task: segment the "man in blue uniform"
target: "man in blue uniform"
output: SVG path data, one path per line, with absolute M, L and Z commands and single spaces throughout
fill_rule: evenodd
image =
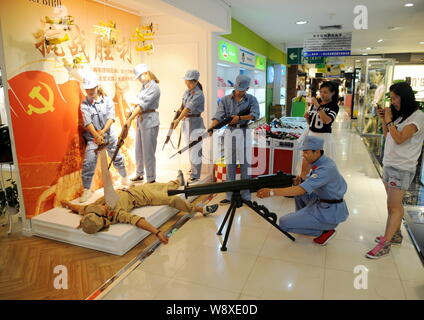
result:
M 338 170 L 334 161 L 323 154 L 323 149 L 324 139 L 312 136 L 307 136 L 301 148 L 303 151 L 303 158 L 310 164 L 312 169 L 304 182 L 299 176 L 295 178 L 294 186 L 286 188 L 276 189 L 262 189 L 257 192 L 258 198 L 265 198 L 271 196 L 295 196 L 296 212 L 283 216 L 279 220 L 279 226 L 283 231 L 315 236 L 314 242 L 321 245 L 326 245 L 330 239 L 334 237 L 336 228 L 338 224 L 346 220 L 349 214 L 346 204 L 343 197 L 347 189 L 347 185 L 344 179 Z
M 247 123 L 251 120 L 255 120 L 260 116 L 258 100 L 252 95 L 246 93 L 249 88 L 251 79 L 244 75 L 238 75 L 236 81 L 232 94 L 223 97 L 220 101 L 215 115 L 212 120 L 211 128 L 227 117 L 232 117 L 232 121 L 229 125 L 229 130 L 226 130 L 224 138 L 225 161 L 227 168 L 227 181 L 235 181 L 237 161 L 240 163 L 241 179 L 245 179 L 249 178 L 248 170 L 251 162 L 251 136 L 247 132 Z M 249 201 L 251 198 L 249 190 L 242 190 L 241 195 L 244 200 Z M 220 202 L 222 204 L 229 204 L 232 196 L 232 192 L 228 192 L 225 199 Z M 236 114 L 250 107 L 250 113 L 240 117 Z

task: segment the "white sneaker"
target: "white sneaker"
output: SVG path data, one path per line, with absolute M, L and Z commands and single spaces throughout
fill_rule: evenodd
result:
M 79 202 L 81 203 L 85 202 L 89 200 L 93 194 L 93 192 L 89 189 L 84 189 L 82 196 L 79 198 Z
M 125 186 L 131 186 L 132 184 L 128 177 L 121 177 L 121 184 Z

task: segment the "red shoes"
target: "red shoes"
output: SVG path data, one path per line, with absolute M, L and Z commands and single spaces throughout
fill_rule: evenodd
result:
M 333 230 L 324 231 L 321 235 L 313 239 L 314 242 L 320 245 L 324 246 L 335 236 L 336 232 L 337 231 L 333 229 Z

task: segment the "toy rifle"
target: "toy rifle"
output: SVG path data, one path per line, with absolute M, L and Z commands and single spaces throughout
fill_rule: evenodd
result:
M 170 141 L 171 137 L 172 134 L 174 130 L 173 127 L 173 121 L 175 121 L 180 115 L 184 108 L 184 107 L 182 104 L 181 107 L 176 111 L 172 122 L 171 123 L 169 130 L 167 134 L 167 136 L 163 146 L 162 150 L 164 150 L 166 144 Z M 171 143 L 172 145 L 172 140 Z
M 119 136 L 117 145 L 114 153 L 108 166 L 108 169 L 110 169 L 111 165 L 115 159 L 120 149 L 124 143 L 125 138 L 128 136 L 129 128 L 126 123 L 125 123 Z M 127 118 L 127 120 L 131 117 L 132 113 L 130 113 Z
M 181 154 L 194 146 L 203 140 L 203 139 L 208 137 L 209 133 L 216 129 L 220 129 L 225 126 L 229 124 L 232 120 L 233 115 L 228 117 L 226 117 L 220 122 L 213 127 L 209 128 L 203 135 L 199 136 L 197 140 L 192 141 L 190 144 L 185 147 L 181 149 L 176 153 L 170 157 L 170 159 L 177 155 L 177 154 Z M 236 115 L 238 116 L 244 116 L 250 114 L 250 107 L 241 111 Z

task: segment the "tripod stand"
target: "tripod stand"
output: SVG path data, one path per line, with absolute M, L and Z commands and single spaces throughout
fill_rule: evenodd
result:
M 231 202 L 230 206 L 218 231 L 217 235 L 222 235 L 222 231 L 229 217 L 229 222 L 227 227 L 225 236 L 224 241 L 221 247 L 221 251 L 228 251 L 226 246 L 230 232 L 236 210 L 236 209 L 242 207 L 244 203 L 255 212 L 265 219 L 286 236 L 293 241 L 295 241 L 295 238 L 286 232 L 280 229 L 277 223 L 277 214 L 270 212 L 264 205 L 259 205 L 255 202 L 248 201 L 244 200 L 241 196 L 240 191 L 235 191 L 232 195 Z

